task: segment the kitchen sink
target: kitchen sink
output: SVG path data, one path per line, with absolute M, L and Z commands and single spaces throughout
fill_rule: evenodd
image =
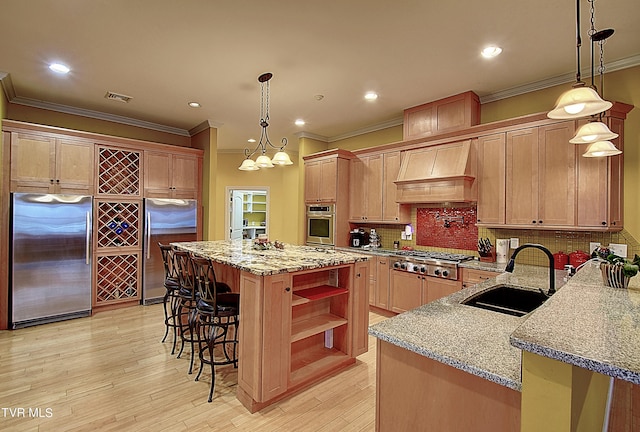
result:
M 539 307 L 548 299 L 547 295 L 540 291 L 529 290 L 510 285 L 498 285 L 487 290 L 474 295 L 462 302 L 462 304 L 511 315 L 516 316 L 523 316 Z

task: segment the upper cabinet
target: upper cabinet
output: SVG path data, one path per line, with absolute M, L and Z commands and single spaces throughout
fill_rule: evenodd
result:
M 200 164 L 197 156 L 193 155 L 168 152 L 150 151 L 145 151 L 145 197 L 162 198 L 197 199 L 200 172 Z
M 356 223 L 373 223 L 377 222 L 390 223 L 410 223 L 410 210 L 409 206 L 396 203 L 397 190 L 396 181 L 400 167 L 401 155 L 399 151 L 392 151 L 369 155 L 363 155 L 351 160 L 350 169 L 350 206 L 349 221 Z
M 479 97 L 474 93 L 469 91 L 464 93 L 404 110 L 403 136 L 404 140 L 426 137 L 439 134 L 452 132 L 468 128 L 480 123 L 480 104 Z
M 506 139 L 505 132 L 486 136 L 482 136 L 477 139 L 477 181 L 478 185 L 477 220 L 478 224 L 505 224 L 505 149 Z
M 353 156 L 348 151 L 341 150 L 323 152 L 309 157 L 305 157 L 305 202 L 310 203 L 325 202 L 332 203 L 336 203 L 340 200 L 339 197 L 346 191 L 340 191 L 345 188 L 348 192 L 349 172 L 349 160 Z
M 534 227 L 554 227 L 575 226 L 575 146 L 569 142 L 575 131 L 574 120 L 559 123 L 507 132 L 506 143 L 506 225 L 522 225 Z
M 44 134 L 25 132 L 11 132 L 11 191 L 16 192 L 81 194 L 89 195 L 93 194 L 94 174 L 94 143 L 89 141 L 50 134 Z

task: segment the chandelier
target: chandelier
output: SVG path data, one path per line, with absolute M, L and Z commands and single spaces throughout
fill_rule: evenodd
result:
M 245 171 L 254 171 L 263 168 L 271 168 L 275 165 L 292 165 L 293 163 L 288 155 L 284 150 L 287 144 L 287 138 L 282 138 L 281 142 L 282 146 L 279 147 L 272 144 L 269 139 L 267 129 L 269 125 L 269 97 L 270 93 L 269 86 L 269 82 L 272 77 L 272 73 L 264 73 L 257 78 L 261 85 L 260 125 L 262 129 L 260 138 L 256 148 L 252 151 L 246 148 L 244 149 L 245 159 L 238 169 Z M 266 155 L 268 147 L 278 150 L 272 159 Z M 251 157 L 258 152 L 259 154 L 255 161 Z

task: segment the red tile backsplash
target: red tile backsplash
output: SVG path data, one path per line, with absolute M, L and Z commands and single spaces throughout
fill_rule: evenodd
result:
M 417 208 L 416 217 L 417 221 L 416 234 L 416 245 L 421 246 L 428 246 L 444 248 L 471 250 L 477 250 L 478 230 L 476 225 L 477 219 L 477 210 L 475 206 L 472 207 L 456 208 Z

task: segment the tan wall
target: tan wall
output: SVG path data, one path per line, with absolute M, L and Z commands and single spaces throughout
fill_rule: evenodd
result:
M 217 129 L 213 128 L 209 128 L 197 134 L 192 137 L 192 146 L 204 151 L 202 173 L 202 216 L 203 240 L 210 240 L 214 239 L 214 228 L 217 215 L 213 209 L 216 207 L 209 204 L 216 202 L 216 191 L 217 151 Z
M 245 157 L 242 153 L 218 153 L 214 204 L 209 210 L 214 214 L 215 224 L 215 231 L 210 239 L 217 240 L 224 239 L 226 234 L 225 219 L 226 200 L 225 195 L 227 187 L 249 189 L 269 187 L 269 224 L 268 231 L 270 240 L 279 240 L 287 243 L 298 244 L 298 228 L 299 200 L 298 185 L 299 163 L 297 154 L 288 152 L 294 164 L 286 167 L 277 167 L 255 171 L 241 171 L 237 169 Z
M 403 126 L 401 123 L 400 125 L 361 135 L 333 142 L 328 145 L 332 148 L 339 148 L 351 151 L 377 146 L 393 142 L 401 141 L 403 138 Z
M 136 139 L 178 146 L 191 147 L 191 138 L 188 136 L 181 136 L 140 127 L 132 126 L 80 116 L 14 104 L 8 104 L 6 114 L 3 118 L 20 121 L 89 132 L 127 138 Z

